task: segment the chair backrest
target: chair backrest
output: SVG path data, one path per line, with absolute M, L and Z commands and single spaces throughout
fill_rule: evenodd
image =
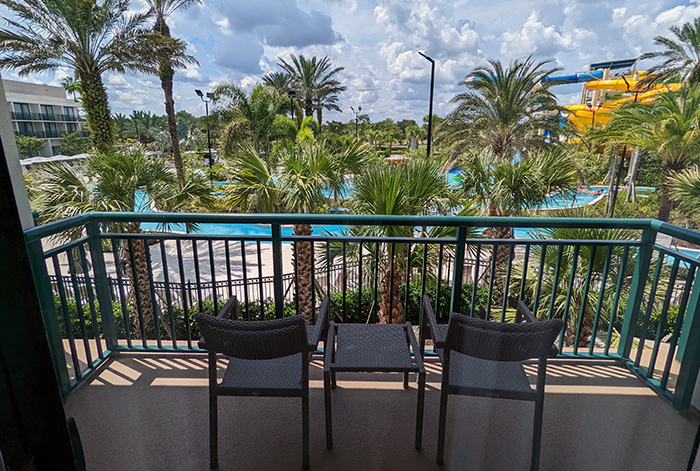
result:
M 208 350 L 241 359 L 257 359 L 262 360 L 282 357 L 307 351 L 308 347 L 305 318 L 303 315 L 267 321 L 238 321 L 219 318 L 200 313 L 195 316 Z
M 519 361 L 547 356 L 553 343 L 563 326 L 562 319 L 554 319 L 538 322 L 518 323 L 520 324 L 492 322 L 455 313 L 451 313 L 445 345 L 445 351 L 452 350 L 474 357 L 495 361 Z

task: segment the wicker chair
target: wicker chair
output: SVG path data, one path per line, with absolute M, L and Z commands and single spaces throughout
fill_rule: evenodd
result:
M 224 319 L 235 312 L 236 301 L 233 297 L 216 317 L 200 313 L 195 316 L 203 336 L 198 346 L 208 350 L 210 418 L 210 466 L 215 469 L 218 465 L 218 419 L 217 396 L 255 396 L 300 397 L 302 401 L 303 469 L 309 468 L 309 360 L 317 345 L 309 342 L 304 315 L 274 320 L 250 322 Z M 217 356 L 218 352 L 229 358 L 228 366 L 221 382 L 217 382 Z M 317 338 L 323 332 L 324 316 L 328 317 L 328 303 L 324 299 L 319 324 L 310 330 Z
M 330 298 L 325 295 L 315 324 L 306 326 L 310 357 L 318 348 L 320 341 L 326 339 L 328 329 L 330 321 Z M 237 297 L 233 296 L 226 304 L 217 317 L 224 318 L 229 317 L 234 320 L 238 320 Z
M 448 326 L 437 324 L 429 298 L 423 297 L 423 318 L 421 348 L 424 348 L 425 335 L 429 334 L 443 366 L 438 437 L 437 464 L 443 464 L 447 405 L 448 395 L 453 394 L 535 401 L 535 407 L 531 464 L 531 470 L 539 469 L 544 394 L 547 357 L 558 352 L 552 344 L 563 327 L 562 319 L 554 319 L 538 322 L 522 301 L 518 302 L 515 324 L 491 322 L 455 313 L 451 314 Z M 536 388 L 531 387 L 521 361 L 538 358 L 538 370 Z M 528 323 L 519 323 L 524 318 Z

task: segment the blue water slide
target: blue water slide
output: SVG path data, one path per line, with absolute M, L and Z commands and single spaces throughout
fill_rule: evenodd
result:
M 551 85 L 566 84 L 570 84 L 593 81 L 602 79 L 603 75 L 602 69 L 597 71 L 585 72 L 570 75 L 554 77 L 546 77 L 541 80 L 544 82 L 552 82 Z

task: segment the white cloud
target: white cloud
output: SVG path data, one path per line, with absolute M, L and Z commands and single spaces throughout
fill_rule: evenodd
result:
M 533 11 L 523 25 L 521 30 L 517 32 L 507 31 L 502 35 L 500 51 L 504 56 L 520 59 L 531 55 L 551 57 L 561 51 L 573 51 L 577 45 L 571 33 L 560 34 L 554 26 L 546 26 L 539 19 L 538 13 Z

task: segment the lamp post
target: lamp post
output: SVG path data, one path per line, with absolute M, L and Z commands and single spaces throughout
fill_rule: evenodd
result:
M 210 129 L 208 109 L 208 103 L 211 102 L 212 97 L 210 92 L 206 92 L 206 100 L 204 97 L 204 93 L 200 90 L 196 89 L 195 92 L 205 104 L 207 127 L 207 134 L 208 154 L 210 174 L 210 182 L 213 189 L 213 174 L 212 169 L 213 163 L 211 150 L 210 133 Z
M 356 131 L 355 136 L 357 140 L 358 137 L 358 116 L 362 109 L 362 106 L 358 106 L 358 110 L 356 111 L 351 105 L 351 110 L 352 110 L 355 116 L 356 126 Z
M 423 53 L 419 51 L 418 53 L 427 60 L 431 63 L 431 83 L 430 94 L 429 111 L 428 130 L 427 143 L 426 158 L 430 157 L 431 148 L 432 132 L 433 106 L 434 81 L 435 65 L 435 61 L 431 58 Z

